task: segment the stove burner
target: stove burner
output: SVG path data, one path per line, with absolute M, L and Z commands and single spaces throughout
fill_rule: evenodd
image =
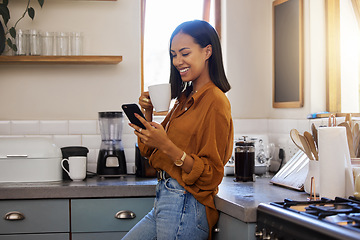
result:
M 360 213 L 351 213 L 353 214 L 349 214 L 348 217 L 350 219 L 354 221 L 359 224 L 360 224 Z
M 358 212 L 358 209 L 355 208 L 358 207 L 353 205 L 355 204 L 349 203 L 332 203 L 334 204 L 316 205 L 318 204 L 313 205 L 309 205 L 309 206 L 304 209 L 306 209 L 305 213 L 311 214 L 317 216 L 321 219 L 327 216 L 328 216 L 345 213 L 349 213 Z
M 262 239 L 303 240 L 316 240 L 320 239 L 335 240 L 360 240 L 360 201 L 352 199 L 338 198 L 334 200 L 323 198 L 322 199 L 313 201 L 294 201 L 286 198 L 283 202 L 273 202 L 269 204 L 260 204 L 257 213 L 257 233 L 266 237 Z

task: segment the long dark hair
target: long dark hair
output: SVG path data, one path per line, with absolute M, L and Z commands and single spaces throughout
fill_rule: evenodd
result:
M 226 77 L 223 65 L 222 53 L 220 41 L 218 35 L 216 31 L 208 22 L 200 20 L 194 20 L 192 21 L 184 22 L 177 27 L 172 34 L 170 40 L 170 49 L 169 47 L 171 66 L 170 76 L 171 90 L 171 95 L 172 99 L 178 98 L 183 91 L 189 87 L 190 87 L 191 83 L 186 83 L 182 81 L 179 71 L 174 67 L 171 51 L 170 53 L 173 39 L 177 34 L 181 32 L 189 35 L 195 39 L 193 40 L 203 48 L 210 44 L 212 47 L 212 56 L 208 59 L 209 63 L 209 71 L 210 77 L 213 83 L 220 89 L 225 93 L 225 92 L 229 91 L 231 87 Z

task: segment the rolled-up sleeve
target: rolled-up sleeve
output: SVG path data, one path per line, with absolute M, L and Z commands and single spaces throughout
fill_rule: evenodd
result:
M 199 146 L 198 153 L 196 154 L 191 154 L 191 156 L 194 160 L 194 164 L 191 173 L 182 172 L 182 178 L 185 184 L 190 185 L 196 184 L 199 189 L 208 190 L 218 187 L 217 186 L 221 182 L 223 175 L 223 167 L 229 158 L 229 141 L 232 141 L 232 121 L 229 109 L 218 108 L 216 104 L 213 106 L 209 106 L 207 116 L 199 128 L 199 133 L 197 134 L 199 137 L 193 145 Z
M 194 160 L 194 163 L 192 169 L 190 173 L 186 173 L 185 171 L 182 171 L 182 178 L 185 184 L 188 185 L 192 185 L 199 179 L 203 172 L 205 167 L 203 160 L 196 155 L 195 154 L 191 154 L 191 156 Z

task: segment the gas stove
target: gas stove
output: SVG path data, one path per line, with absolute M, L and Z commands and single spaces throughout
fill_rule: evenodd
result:
M 326 240 L 337 239 L 342 240 L 353 239 L 360 240 L 360 201 L 351 198 L 347 199 L 343 198 L 335 198 L 334 200 L 326 198 L 321 198 L 320 200 L 304 201 L 294 201 L 286 198 L 283 202 L 275 202 L 268 204 L 260 204 L 257 211 L 257 220 L 256 235 L 257 239 L 282 239 L 317 240 L 322 239 Z

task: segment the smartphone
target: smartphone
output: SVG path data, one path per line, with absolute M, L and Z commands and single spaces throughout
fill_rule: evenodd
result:
M 132 103 L 134 104 L 124 104 L 122 105 L 122 109 L 123 109 L 126 115 L 131 123 L 136 125 L 141 128 L 146 129 L 146 128 L 141 122 L 135 115 L 135 112 L 144 118 L 145 118 L 142 112 L 138 106 L 139 105 Z

